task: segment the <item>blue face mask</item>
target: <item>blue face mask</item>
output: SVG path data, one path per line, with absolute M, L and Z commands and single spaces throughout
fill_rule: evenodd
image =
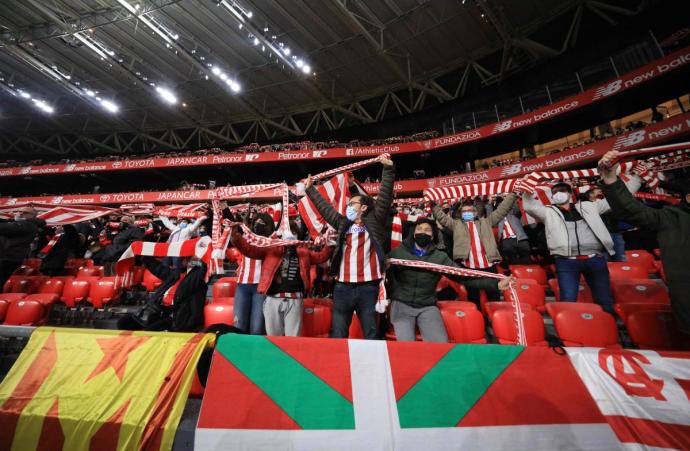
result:
M 346 215 L 347 219 L 351 221 L 355 221 L 358 217 L 358 213 L 357 212 L 353 206 L 348 205 L 346 209 Z
M 474 213 L 470 212 L 462 212 L 462 220 L 466 222 L 471 221 L 472 221 L 476 218 L 475 217 Z
M 182 229 L 186 228 L 187 227 L 187 223 L 183 222 L 179 224 L 179 228 Z

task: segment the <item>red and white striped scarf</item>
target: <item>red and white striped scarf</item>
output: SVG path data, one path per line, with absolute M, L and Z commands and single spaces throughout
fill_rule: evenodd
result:
M 183 218 L 196 218 L 203 215 L 203 209 L 207 207 L 205 203 L 194 203 L 196 204 L 176 205 L 168 205 L 154 208 L 154 214 L 159 216 Z
M 55 234 L 47 244 L 43 247 L 39 253 L 45 255 L 49 254 L 52 249 L 59 240 L 62 235 L 62 233 L 58 234 Z
M 350 195 L 348 184 L 349 173 L 340 173 L 326 182 L 316 187 L 321 196 L 331 204 L 339 214 L 344 215 L 349 201 Z M 308 196 L 304 196 L 298 203 L 298 210 L 302 219 L 313 238 L 318 236 L 329 226 L 314 204 Z
M 475 221 L 469 221 L 465 224 L 467 225 L 470 239 L 470 252 L 468 258 L 463 261 L 464 265 L 471 269 L 485 269 L 491 266 L 491 264 L 488 260 L 484 247 L 479 234 L 479 229 Z
M 209 265 L 212 247 L 210 237 L 201 237 L 196 239 L 181 241 L 173 243 L 159 243 L 139 241 L 134 241 L 122 255 L 116 264 L 116 286 L 130 288 L 132 283 L 134 260 L 136 256 L 167 257 L 190 257 L 195 256 Z
M 517 236 L 516 234 L 506 217 L 503 221 L 502 240 L 513 238 Z
M 392 224 L 391 237 L 391 251 L 401 245 L 404 238 L 403 235 L 403 222 L 416 222 L 418 218 L 423 217 L 420 215 L 411 215 L 403 213 L 397 213 L 393 218 Z
M 501 280 L 509 278 L 502 274 L 491 273 L 471 269 L 455 267 L 414 260 L 394 259 L 387 259 L 389 265 L 400 265 L 408 267 L 413 267 L 446 274 L 468 277 L 487 277 Z M 512 284 L 510 288 L 511 294 L 511 302 L 513 309 L 517 333 L 517 341 L 519 345 L 527 346 L 524 324 L 522 317 L 521 307 L 517 291 Z M 376 311 L 383 314 L 389 302 L 386 295 L 385 285 L 382 283 L 380 287 L 379 296 L 379 300 L 376 307 Z
M 369 232 L 364 225 L 352 224 L 345 237 L 341 262 L 337 278 L 338 282 L 349 283 L 359 283 L 372 281 L 381 279 L 383 276 L 383 272 Z

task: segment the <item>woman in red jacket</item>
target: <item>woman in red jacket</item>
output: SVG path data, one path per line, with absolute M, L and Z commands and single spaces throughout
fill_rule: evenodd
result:
M 262 269 L 257 292 L 266 295 L 263 307 L 267 336 L 300 336 L 302 320 L 303 294 L 311 290 L 310 270 L 311 266 L 325 262 L 329 258 L 332 248 L 327 246 L 319 251 L 313 251 L 304 246 L 282 246 L 260 247 L 249 244 L 235 227 L 232 237 L 232 242 L 241 253 L 249 258 L 262 260 Z M 297 237 L 299 227 L 291 220 L 290 225 L 293 237 Z

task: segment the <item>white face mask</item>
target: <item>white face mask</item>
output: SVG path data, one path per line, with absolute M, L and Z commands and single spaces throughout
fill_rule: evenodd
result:
M 570 195 L 566 192 L 560 191 L 561 192 L 554 193 L 552 197 L 552 200 L 554 204 L 559 205 L 567 203 L 570 199 Z

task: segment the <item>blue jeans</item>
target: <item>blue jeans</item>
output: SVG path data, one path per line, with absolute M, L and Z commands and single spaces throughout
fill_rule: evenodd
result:
M 234 326 L 244 331 L 254 335 L 263 335 L 265 332 L 263 310 L 263 304 L 265 299 L 265 295 L 257 293 L 258 284 L 237 284 L 234 299 Z
M 626 262 L 625 247 L 625 242 L 622 233 L 610 233 L 613 242 L 615 253 L 614 255 L 609 257 L 609 260 L 613 262 Z
M 362 328 L 365 339 L 376 339 L 377 335 L 376 313 L 375 308 L 378 299 L 379 285 L 378 281 L 373 282 L 357 283 L 344 283 L 336 282 L 333 294 L 333 312 L 331 328 L 331 337 L 336 338 L 347 338 L 349 335 L 349 330 L 352 319 L 353 312 L 356 312 Z
M 562 258 L 557 257 L 555 260 L 561 301 L 576 301 L 578 296 L 580 275 L 584 275 L 585 279 L 591 290 L 594 300 L 606 311 L 610 313 L 613 312 L 609 273 L 606 259 L 602 256 L 581 260 Z

